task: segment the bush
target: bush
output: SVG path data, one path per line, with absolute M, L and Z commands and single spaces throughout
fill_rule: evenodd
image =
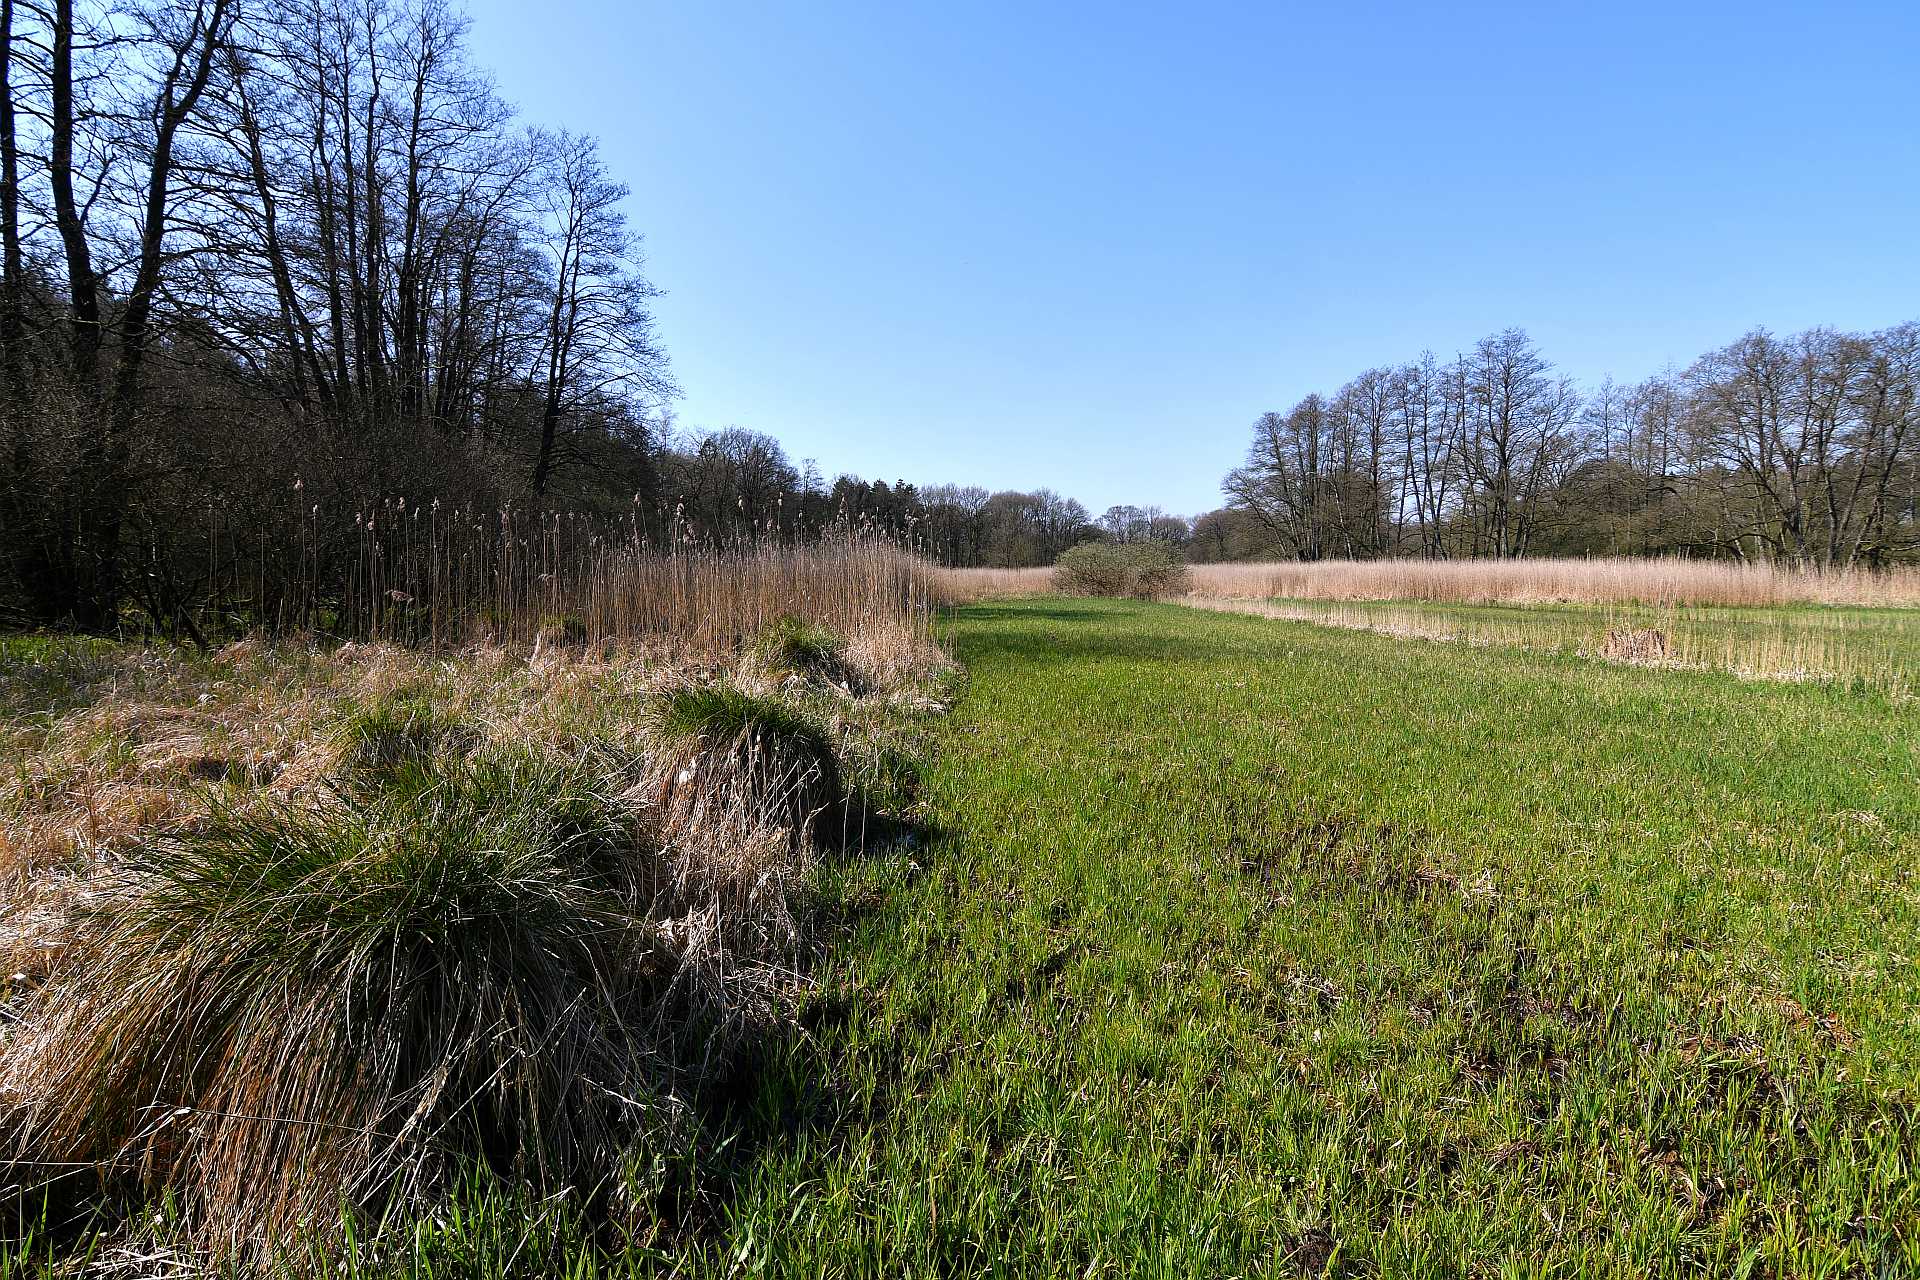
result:
M 1186 593 L 1189 588 L 1189 572 L 1173 548 L 1159 541 L 1121 544 L 1083 543 L 1060 555 L 1055 567 L 1055 588 L 1066 594 L 1151 599 Z

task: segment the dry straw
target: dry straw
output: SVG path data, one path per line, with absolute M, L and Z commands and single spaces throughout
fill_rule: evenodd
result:
M 742 539 L 718 543 L 673 520 L 663 535 L 638 520 L 513 508 L 475 509 L 393 498 L 355 514 L 348 530 L 316 508 L 303 517 L 298 550 L 290 566 L 263 549 L 226 548 L 219 578 L 223 594 L 208 613 L 249 618 L 272 629 L 416 645 L 573 643 L 661 636 L 683 650 L 713 652 L 736 645 L 779 617 L 793 614 L 852 635 L 872 625 L 925 613 L 933 569 L 880 530 L 848 520 L 804 543 L 766 529 Z
M 1544 558 L 1513 560 L 1407 560 L 1231 563 L 1192 565 L 1190 594 L 1203 599 L 1242 600 L 1412 601 L 1481 604 L 1589 603 L 1664 606 L 1777 606 L 1810 604 L 1865 607 L 1920 607 L 1920 568 L 1817 570 L 1772 564 L 1659 558 Z M 1054 586 L 1049 568 L 955 569 L 939 571 L 935 590 L 941 602 L 951 604 L 1049 594 Z
M 1756 606 L 1814 604 L 1878 607 L 1920 606 L 1920 569 L 1818 571 L 1765 563 L 1635 558 L 1426 561 L 1422 560 L 1340 561 L 1205 565 L 1194 568 L 1193 594 L 1227 599 L 1390 600 L 1484 604 L 1592 603 L 1667 606 Z

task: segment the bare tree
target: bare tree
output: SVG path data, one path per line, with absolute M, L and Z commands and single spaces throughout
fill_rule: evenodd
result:
M 1286 414 L 1265 413 L 1254 423 L 1254 437 L 1244 465 L 1229 474 L 1222 487 L 1235 506 L 1250 513 L 1289 554 L 1304 560 L 1319 560 L 1323 555 L 1321 451 L 1327 428 L 1326 403 L 1317 395 L 1309 395 Z
M 1467 497 L 1478 510 L 1488 553 L 1502 558 L 1526 553 L 1536 514 L 1535 505 L 1556 473 L 1579 459 L 1580 442 L 1574 431 L 1580 400 L 1570 381 L 1551 377 L 1551 367 L 1522 330 L 1510 329 L 1480 341 L 1470 359 L 1472 418 L 1461 459 L 1474 490 Z
M 593 140 L 561 135 L 551 141 L 547 173 L 551 183 L 545 218 L 552 283 L 544 362 L 539 448 L 530 486 L 535 494 L 544 494 L 569 423 L 582 405 L 600 403 L 612 393 L 658 398 L 672 391 L 646 303 L 658 293 L 640 273 L 638 243 L 627 230 L 618 204 L 629 194 L 626 187 L 608 178 Z

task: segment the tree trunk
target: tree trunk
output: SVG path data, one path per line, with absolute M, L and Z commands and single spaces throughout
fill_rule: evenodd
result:
M 72 0 L 56 0 L 51 51 L 51 102 L 49 180 L 55 207 L 55 218 L 66 260 L 71 318 L 69 348 L 74 378 L 82 394 L 92 394 L 96 388 L 101 332 L 97 278 L 94 273 L 82 215 L 75 197 L 73 180 L 74 114 L 72 60 L 74 25 Z
M 14 0 L 0 0 L 0 375 L 11 398 L 15 414 L 25 412 L 29 393 L 22 342 L 25 326 L 23 312 L 25 302 L 24 277 L 19 218 L 19 162 L 12 79 Z M 25 432 L 18 434 L 16 448 L 25 448 Z
M 93 573 L 88 594 L 77 601 L 77 620 L 91 628 L 105 627 L 117 616 L 120 590 L 117 567 L 128 498 L 128 468 L 132 437 L 143 404 L 142 371 L 155 294 L 160 283 L 175 139 L 206 87 L 215 54 L 222 40 L 228 0 L 212 0 L 210 10 L 195 13 L 195 22 L 157 96 L 155 116 L 159 123 L 148 176 L 135 275 L 123 314 L 111 406 L 99 468 L 82 526 Z

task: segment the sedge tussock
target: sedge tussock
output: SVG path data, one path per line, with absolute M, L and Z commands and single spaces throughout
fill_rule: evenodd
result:
M 234 1259 L 334 1228 L 342 1202 L 369 1212 L 422 1211 L 472 1162 L 547 1189 L 608 1187 L 644 1129 L 672 1107 L 662 1087 L 675 1043 L 735 1027 L 751 1012 L 730 1008 L 718 898 L 686 897 L 689 883 L 592 771 L 524 753 L 434 766 L 397 784 L 366 788 L 347 808 L 217 811 L 191 831 L 159 839 L 121 859 L 107 890 L 83 905 L 62 959 L 31 998 L 0 1066 L 0 1095 L 12 1103 L 22 1159 L 55 1167 L 80 1163 L 183 1196 L 208 1247 Z
M 847 660 L 847 641 L 827 627 L 787 614 L 770 624 L 749 640 L 744 652 L 749 667 L 777 682 L 824 685 L 849 695 L 865 691 L 864 675 Z
M 829 733 L 809 715 L 783 699 L 753 693 L 730 683 L 688 684 L 664 694 L 647 710 L 647 723 L 658 748 L 653 766 L 653 802 L 664 830 L 677 835 L 717 820 L 724 824 L 737 814 L 748 815 L 754 825 L 785 829 L 795 844 L 810 839 L 818 824 L 844 800 L 842 779 Z

